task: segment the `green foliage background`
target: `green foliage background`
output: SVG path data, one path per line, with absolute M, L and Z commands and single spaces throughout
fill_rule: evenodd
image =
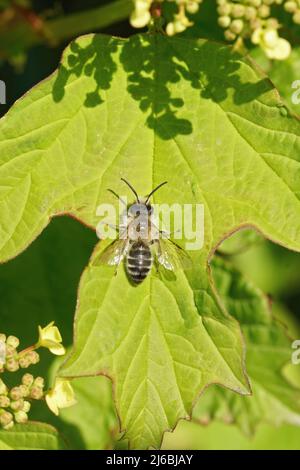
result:
M 58 324 L 67 347 L 72 345 L 72 326 L 79 280 L 97 240 L 94 232 L 67 217 L 54 218 L 38 239 L 22 254 L 8 263 L 0 266 L 0 329 L 9 334 L 20 336 L 24 345 L 34 343 L 37 324 L 44 325 L 53 320 Z M 49 428 L 53 448 L 68 446 L 72 448 L 99 449 L 126 446 L 119 442 L 118 427 L 111 396 L 111 384 L 104 376 L 85 379 L 76 379 L 75 386 L 79 404 L 74 408 L 63 412 L 60 418 L 55 418 L 42 406 L 36 407 L 31 418 L 52 424 L 61 432 L 63 439 L 55 437 L 55 431 Z M 256 285 L 272 297 L 275 314 L 288 325 L 291 336 L 299 337 L 300 331 L 299 289 L 300 281 L 300 255 L 260 239 L 256 239 L 251 244 L 229 259 Z M 235 425 L 218 422 L 208 425 L 200 424 L 195 418 L 194 422 L 180 422 L 174 433 L 165 435 L 163 446 L 167 448 L 205 449 L 226 448 L 300 448 L 300 428 L 292 425 L 281 424 L 277 427 L 262 423 L 254 437 L 247 436 Z M 28 59 L 22 72 L 16 72 L 15 68 L 6 62 L 1 65 L 0 76 L 8 85 L 8 107 L 33 85 L 45 77 L 56 68 L 65 42 L 61 41 L 57 48 L 40 45 L 34 45 L 27 50 Z M 300 108 L 291 104 L 291 82 L 299 77 L 300 52 L 296 47 L 289 63 L 271 64 L 257 51 L 252 51 L 255 58 L 270 75 L 289 106 L 293 107 L 295 113 L 300 112 Z M 125 21 L 99 31 L 120 36 L 129 36 L 133 31 Z M 41 363 L 36 366 L 35 373 L 44 373 L 47 366 L 49 379 L 58 365 L 57 360 L 54 364 L 48 354 L 43 354 Z M 200 19 L 200 28 L 187 31 L 186 35 L 202 35 L 220 39 L 219 32 L 207 27 L 207 22 L 202 28 Z M 79 12 L 94 6 L 98 3 L 75 1 L 68 9 Z M 290 379 L 298 383 L 297 372 L 289 370 Z M 12 440 L 3 441 L 3 446 L 13 446 Z M 52 6 L 50 2 L 45 1 L 43 7 Z M 1 106 L 0 111 L 4 113 L 7 107 Z M 207 9 L 208 18 L 211 11 Z

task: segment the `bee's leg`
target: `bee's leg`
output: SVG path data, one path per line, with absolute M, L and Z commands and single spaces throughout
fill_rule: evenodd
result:
M 157 257 L 155 257 L 154 260 L 154 265 L 156 272 L 156 274 L 159 274 L 159 263 L 157 259 Z
M 180 232 L 180 230 L 177 230 L 173 232 L 169 232 L 165 230 L 159 230 L 160 235 L 164 236 L 168 238 L 169 238 L 175 234 Z
M 102 226 L 103 225 L 107 226 L 117 231 L 118 233 L 120 229 L 119 228 L 117 225 L 108 223 L 107 222 L 103 222 Z

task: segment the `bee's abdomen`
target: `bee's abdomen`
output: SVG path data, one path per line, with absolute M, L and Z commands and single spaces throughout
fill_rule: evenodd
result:
M 126 267 L 128 275 L 132 281 L 137 284 L 142 282 L 146 278 L 149 273 L 151 269 L 153 260 L 150 248 L 142 242 L 135 242 L 130 249 L 127 256 L 126 263 Z

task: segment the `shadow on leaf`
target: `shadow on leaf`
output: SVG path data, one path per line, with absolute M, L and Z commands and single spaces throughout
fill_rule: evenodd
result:
M 218 103 L 224 102 L 230 96 L 236 105 L 242 105 L 255 99 L 271 88 L 268 78 L 253 82 L 242 82 L 239 72 L 242 63 L 240 55 L 233 52 L 231 48 L 206 41 L 189 41 L 179 38 L 171 38 L 158 34 L 134 35 L 126 41 L 101 35 L 91 36 L 91 42 L 85 46 L 81 46 L 79 41 L 75 41 L 71 44 L 64 62 L 60 67 L 53 89 L 54 101 L 59 102 L 64 98 L 69 80 L 72 75 L 78 78 L 82 76 L 91 77 L 95 83 L 94 91 L 86 93 L 84 107 L 94 107 L 103 104 L 105 92 L 111 87 L 112 81 L 120 63 L 127 75 L 127 89 L 132 98 L 138 102 L 140 110 L 144 113 L 147 126 L 164 140 L 172 139 L 178 135 L 189 135 L 194 131 L 191 121 L 181 116 L 186 110 L 184 82 L 189 82 L 192 89 L 199 89 L 199 94 L 202 98 Z

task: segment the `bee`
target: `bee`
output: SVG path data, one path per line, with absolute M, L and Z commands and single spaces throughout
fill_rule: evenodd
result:
M 166 232 L 159 230 L 153 222 L 153 207 L 149 202 L 151 197 L 155 192 L 167 183 L 167 181 L 161 183 L 144 198 L 141 200 L 132 185 L 126 179 L 120 178 L 131 190 L 135 197 L 135 202 L 126 209 L 125 219 L 126 223 L 121 223 L 117 229 L 119 232 L 119 237 L 110 244 L 101 254 L 96 260 L 96 264 L 106 264 L 118 267 L 124 259 L 126 272 L 129 279 L 135 286 L 144 281 L 149 274 L 154 264 L 155 264 L 158 271 L 159 264 L 169 271 L 173 271 L 180 267 L 187 268 L 190 264 L 190 259 L 187 253 L 178 245 L 166 236 Z M 112 190 L 108 190 L 111 192 L 123 202 L 121 198 Z

